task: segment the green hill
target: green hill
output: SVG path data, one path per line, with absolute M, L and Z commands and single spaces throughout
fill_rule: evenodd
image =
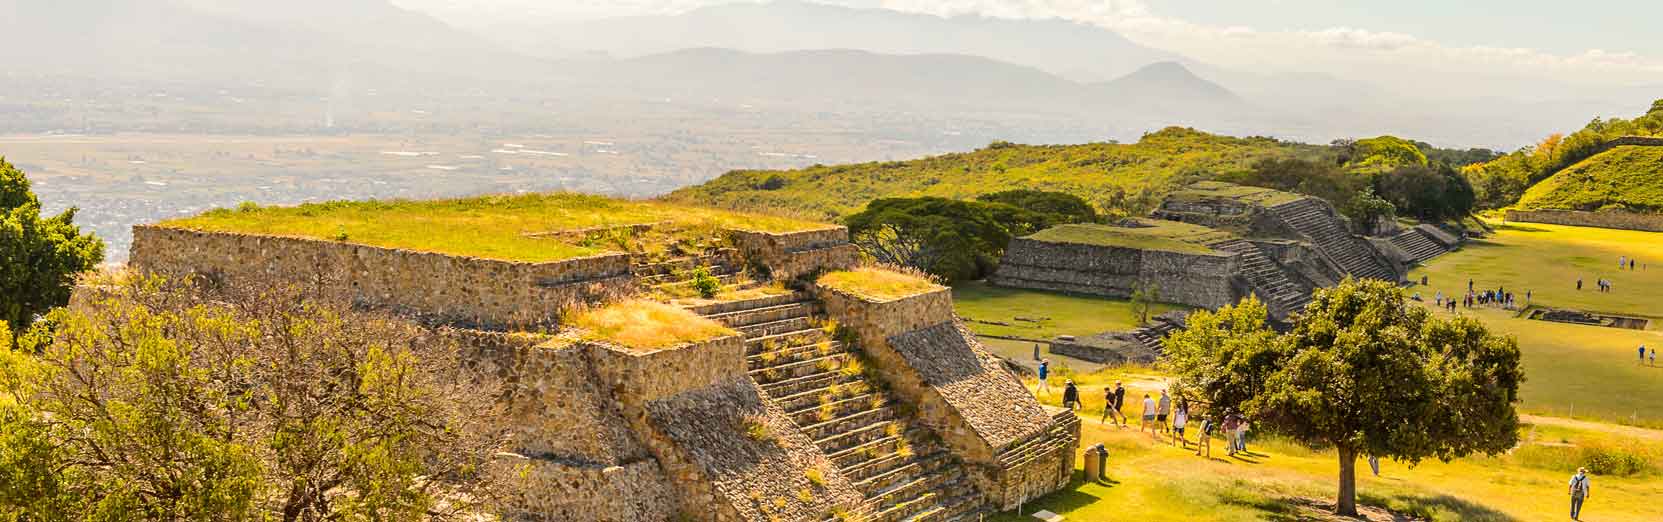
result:
M 667 199 L 739 209 L 778 212 L 825 220 L 858 211 L 870 200 L 881 197 L 933 196 L 966 199 L 987 193 L 1016 189 L 1036 189 L 1076 194 L 1108 213 L 1141 214 L 1154 206 L 1177 184 L 1246 170 L 1258 159 L 1280 156 L 1317 156 L 1327 147 L 1284 142 L 1268 138 L 1239 138 L 1214 135 L 1183 128 L 1170 128 L 1147 135 L 1135 144 L 1021 145 L 998 142 L 979 150 L 911 160 L 814 167 L 785 171 L 733 171 L 707 183 L 675 191 Z
M 1591 157 L 1562 170 L 1528 189 L 1518 203 L 1517 208 L 1529 210 L 1548 209 L 1593 211 L 1598 210 L 1619 209 L 1640 212 L 1663 212 L 1663 146 L 1620 146 Z

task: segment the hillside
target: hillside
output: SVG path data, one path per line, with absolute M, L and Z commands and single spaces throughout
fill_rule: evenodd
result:
M 814 167 L 787 171 L 733 171 L 709 182 L 673 192 L 668 199 L 743 209 L 781 211 L 825 220 L 857 211 L 872 199 L 880 197 L 927 196 L 966 198 L 996 191 L 1025 188 L 1067 192 L 1077 195 L 1105 210 L 1119 209 L 1142 213 L 1179 182 L 1244 170 L 1259 158 L 1317 153 L 1320 147 L 1283 142 L 1265 138 L 1238 138 L 1214 135 L 1184 128 L 1171 128 L 1147 135 L 1135 144 L 1102 143 L 1040 146 L 998 143 L 979 150 L 904 161 Z
M 1562 170 L 1528 189 L 1518 203 L 1517 208 L 1529 210 L 1547 209 L 1592 211 L 1606 209 L 1619 209 L 1642 212 L 1663 212 L 1663 146 L 1620 146 L 1591 157 Z

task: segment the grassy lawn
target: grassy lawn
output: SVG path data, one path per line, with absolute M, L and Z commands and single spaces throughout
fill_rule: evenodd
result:
M 1658 318 L 1663 314 L 1663 234 L 1657 233 L 1531 224 L 1500 225 L 1495 235 L 1433 260 L 1409 274 L 1412 281 L 1426 274 L 1431 285 L 1416 289 L 1428 300 L 1440 289 L 1447 295 L 1465 292 L 1467 278 L 1473 278 L 1478 289 L 1503 286 L 1522 299 L 1524 290 L 1534 291 L 1532 304 Z M 1663 336 L 1656 321 L 1645 331 L 1554 323 L 1517 318 L 1512 312 L 1486 308 L 1460 311 L 1475 316 L 1499 331 L 1515 335 L 1519 341 L 1528 380 L 1523 385 L 1521 411 L 1663 428 L 1663 367 L 1640 366 L 1635 359 L 1637 345 L 1663 348 Z M 1660 266 L 1632 271 L 1615 269 L 1618 256 L 1638 257 L 1641 262 Z M 1614 292 L 1596 292 L 1594 281 L 1601 278 L 1613 281 Z M 1579 276 L 1585 280 L 1585 290 L 1577 291 L 1574 283 Z
M 1030 235 L 1024 238 L 1047 242 L 1080 244 L 1099 246 L 1111 246 L 1194 254 L 1219 253 L 1204 244 L 1233 237 L 1229 233 L 1186 223 L 1160 220 L 1135 220 L 1145 226 L 1127 227 L 1096 224 L 1068 224 L 1056 226 Z
M 1617 205 L 1621 208 L 1636 211 L 1656 211 L 1663 208 L 1663 147 L 1620 146 L 1596 155 L 1563 170 L 1533 186 L 1523 196 L 1517 206 L 1526 209 L 1560 209 L 1594 211 L 1609 205 Z
M 955 285 L 953 289 L 954 308 L 957 313 L 968 320 L 969 327 L 978 334 L 1041 340 L 1048 340 L 1058 335 L 1087 336 L 1103 332 L 1127 330 L 1137 327 L 1130 301 L 1126 300 L 1043 291 L 995 287 L 982 282 L 967 282 Z M 1151 316 L 1182 307 L 1157 303 L 1151 310 Z
M 1025 514 L 1041 508 L 1060 513 L 1070 520 L 1223 521 L 1305 520 L 1320 516 L 1320 509 L 1301 505 L 1332 501 L 1337 465 L 1333 452 L 1314 450 L 1277 438 L 1252 437 L 1246 458 L 1227 457 L 1215 439 L 1210 460 L 1139 434 L 1135 428 L 1123 429 L 1100 423 L 1103 389 L 1118 379 L 1128 383 L 1128 403 L 1161 387 L 1161 376 L 1149 370 L 1118 368 L 1090 375 L 1071 375 L 1080 383 L 1089 408 L 1082 413 L 1084 445 L 1103 443 L 1110 451 L 1107 482 L 1085 484 L 1033 501 L 1022 514 L 1004 513 L 990 520 L 1033 521 Z M 1656 521 L 1663 517 L 1663 483 L 1657 475 L 1663 452 L 1657 448 L 1663 432 L 1644 430 L 1612 431 L 1581 427 L 1573 428 L 1543 423 L 1523 429 L 1524 444 L 1511 453 L 1495 457 L 1477 456 L 1446 463 L 1431 460 L 1415 466 L 1383 460 L 1381 477 L 1372 477 L 1364 461 L 1358 463 L 1359 502 L 1434 520 L 1550 521 L 1566 519 L 1565 482 L 1580 462 L 1574 457 L 1586 448 L 1618 448 L 1647 460 L 1651 469 L 1628 476 L 1595 476 L 1595 493 L 1583 512 L 1585 521 Z M 1056 405 L 1061 392 L 1053 391 L 1040 397 L 1043 402 Z
M 612 251 L 652 251 L 677 242 L 712 241 L 718 228 L 778 232 L 818 229 L 829 225 L 772 216 L 755 215 L 648 201 L 632 201 L 573 193 L 548 193 L 418 201 L 344 201 L 285 207 L 244 207 L 214 210 L 195 217 L 164 221 L 160 225 L 199 230 L 272 235 L 341 241 L 384 247 L 516 261 L 540 262 L 560 260 Z M 549 237 L 529 236 L 533 234 L 653 223 L 647 232 L 618 228 L 611 233 L 591 233 Z

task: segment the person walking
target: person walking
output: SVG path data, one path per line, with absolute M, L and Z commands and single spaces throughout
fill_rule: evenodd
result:
M 1180 402 L 1174 411 L 1172 421 L 1174 436 L 1174 441 L 1182 448 L 1187 450 L 1188 443 L 1185 437 L 1185 431 L 1188 420 L 1188 410 L 1187 406 L 1184 402 Z
M 1237 418 L 1233 410 L 1226 412 L 1223 418 L 1220 426 L 1227 445 L 1227 456 L 1233 456 L 1236 454 L 1236 447 L 1234 437 L 1237 425 Z
M 1586 468 L 1579 468 L 1576 474 L 1571 479 L 1568 484 L 1570 497 L 1570 515 L 1573 520 L 1580 520 L 1580 512 L 1585 500 L 1591 496 L 1591 485 L 1588 478 Z
M 1216 424 L 1212 418 L 1209 416 L 1203 418 L 1198 436 L 1198 448 L 1196 454 L 1198 456 L 1204 456 L 1204 458 L 1210 458 L 1211 434 Z
M 1065 383 L 1063 394 L 1063 406 L 1068 409 L 1078 411 L 1080 408 L 1079 392 L 1074 382 L 1069 378 Z
M 1160 433 L 1164 436 L 1167 432 L 1167 424 L 1172 405 L 1172 401 L 1166 390 L 1162 390 L 1158 401 L 1156 425 Z
M 1475 286 L 1474 281 L 1473 279 L 1469 278 L 1469 292 L 1473 291 Z
M 1370 466 L 1372 473 L 1375 477 L 1379 477 L 1380 473 L 1380 464 L 1379 459 L 1377 456 L 1371 454 L 1367 458 L 1368 463 Z
M 1156 405 L 1154 400 L 1150 395 L 1146 393 L 1143 400 L 1143 405 L 1140 429 L 1140 433 L 1146 430 L 1150 431 L 1152 439 L 1154 438 L 1155 409 Z
M 1038 390 L 1043 393 L 1049 394 L 1048 378 L 1049 374 L 1049 359 L 1042 359 L 1038 367 L 1037 371 L 1039 383 L 1038 384 Z
M 1583 279 L 1579 278 L 1576 283 L 1576 289 L 1579 291 L 1583 289 Z
M 1106 404 L 1103 419 L 1099 422 L 1104 424 L 1110 417 L 1117 419 L 1117 426 L 1124 428 L 1126 424 L 1126 419 L 1121 410 L 1124 402 L 1125 389 L 1120 381 L 1116 381 L 1114 388 L 1110 389 L 1105 389 L 1105 402 Z
M 1652 348 L 1650 351 L 1650 362 L 1651 366 L 1656 366 L 1656 349 Z
M 1645 363 L 1647 349 L 1645 345 L 1641 344 L 1638 349 L 1639 351 L 1639 361 L 1641 365 L 1644 365 Z

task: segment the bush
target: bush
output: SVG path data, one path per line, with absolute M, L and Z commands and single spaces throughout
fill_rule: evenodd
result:
M 694 269 L 692 276 L 692 286 L 702 298 L 709 299 L 714 298 L 720 290 L 721 286 L 720 280 L 716 277 L 712 275 L 708 267 L 701 266 Z

